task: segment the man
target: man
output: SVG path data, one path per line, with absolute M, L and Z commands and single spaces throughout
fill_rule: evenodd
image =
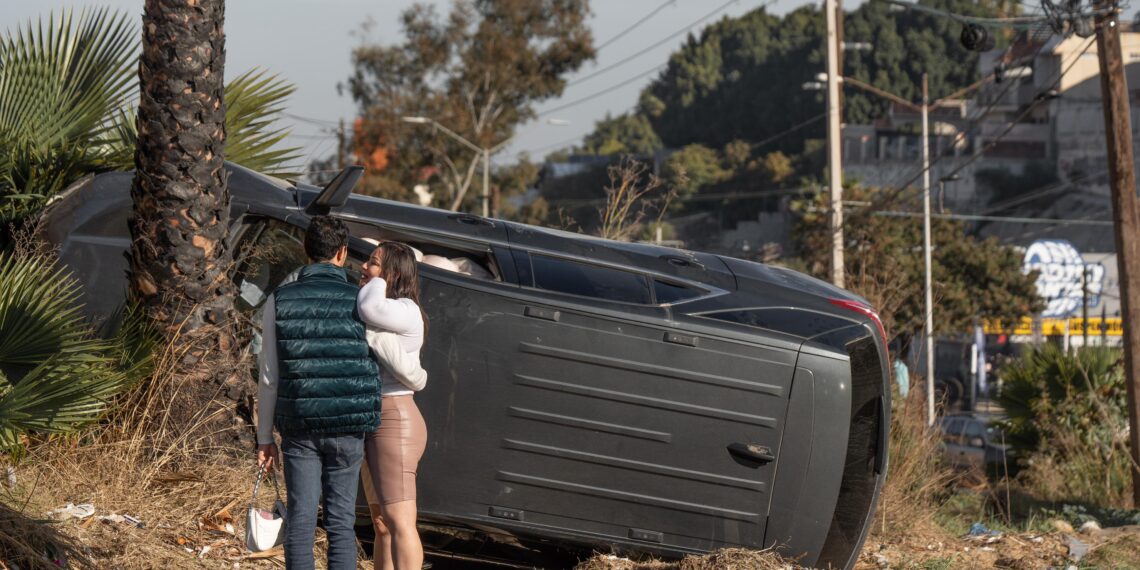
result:
M 314 216 L 306 233 L 304 247 L 311 263 L 300 270 L 296 280 L 280 287 L 266 300 L 262 318 L 262 347 L 259 359 L 258 422 L 258 464 L 271 470 L 283 454 L 288 507 L 284 547 L 287 569 L 309 570 L 315 567 L 313 552 L 319 502 L 323 493 L 329 570 L 356 569 L 356 546 L 353 528 L 364 436 L 378 427 L 380 408 L 378 365 L 370 353 L 369 340 L 385 362 L 401 375 L 424 374 L 418 362 L 408 362 L 393 334 L 367 335 L 364 324 L 356 317 L 357 284 L 349 283 L 343 267 L 347 258 L 347 229 L 341 221 L 327 216 Z M 274 425 L 283 437 L 280 453 L 272 437 Z

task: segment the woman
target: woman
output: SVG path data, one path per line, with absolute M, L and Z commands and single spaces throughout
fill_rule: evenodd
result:
M 416 482 L 417 465 L 426 447 L 426 425 L 413 399 L 414 392 L 423 389 L 427 375 L 410 378 L 399 375 L 385 367 L 381 372 L 381 426 L 366 438 L 365 454 L 370 482 L 369 505 L 376 533 L 374 548 L 374 567 L 378 570 L 421 569 L 423 562 L 423 552 L 417 529 Z M 360 317 L 367 324 L 369 337 L 386 332 L 395 333 L 404 352 L 418 362 L 426 328 L 426 318 L 419 306 L 418 269 L 413 251 L 409 246 L 396 242 L 381 242 L 362 266 L 362 281 L 357 306 Z

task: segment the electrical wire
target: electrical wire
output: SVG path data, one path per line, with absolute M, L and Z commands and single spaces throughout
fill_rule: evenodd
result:
M 289 113 L 282 113 L 283 116 L 288 117 L 301 122 L 323 127 L 339 128 L 339 123 L 336 121 L 332 121 L 307 117 L 297 115 Z
M 683 28 L 672 34 L 618 61 L 603 68 L 581 77 L 575 79 L 569 82 L 566 86 L 571 86 L 582 83 L 623 65 L 645 54 L 675 38 L 690 31 L 693 27 L 698 25 L 710 18 L 723 11 L 733 4 L 737 3 L 740 0 L 730 0 L 704 16 L 695 21 L 691 22 Z M 773 4 L 778 0 L 768 0 L 761 5 L 761 9 Z
M 980 110 L 973 113 L 972 117 L 968 118 L 965 126 L 960 132 L 973 132 L 989 114 L 1004 98 L 1014 86 L 1018 85 L 1019 81 L 1009 81 L 997 96 L 992 97 L 990 103 Z M 947 149 L 934 157 L 924 169 L 921 165 L 919 172 L 901 186 L 898 181 L 903 179 L 901 173 L 906 171 L 900 169 L 900 174 L 893 177 L 885 186 L 898 189 L 898 193 L 905 189 L 920 177 L 928 170 L 932 168 L 942 160 L 950 156 L 954 148 L 952 144 Z M 1041 42 L 1041 44 L 1033 55 L 1028 58 L 1022 58 L 1021 62 L 1025 60 L 1033 61 L 1042 53 L 1048 42 Z M 1048 29 L 1048 25 L 1043 23 L 1038 29 L 1043 30 Z M 1009 54 L 1012 48 L 1012 44 L 1006 48 L 1005 56 Z M 1025 32 L 1027 41 L 1031 41 L 1031 33 Z
M 981 152 L 971 155 L 968 159 L 945 176 L 952 176 L 960 171 L 970 164 L 977 160 L 1004 138 L 1019 122 L 1030 114 L 1042 100 L 1042 96 L 1049 91 L 1056 89 L 1062 79 L 1091 47 L 1096 38 L 1089 38 L 1089 40 L 1081 51 L 1059 74 L 1049 87 L 1038 93 L 1024 111 L 1007 124 L 1005 129 L 985 146 Z
M 880 197 L 876 197 L 876 201 L 881 204 L 894 200 L 909 190 L 914 191 L 917 195 L 923 189 L 912 189 L 911 185 L 920 178 L 926 172 L 931 169 L 943 159 L 949 156 L 953 146 L 939 155 L 938 155 L 924 167 L 920 167 L 919 172 L 901 185 L 894 185 L 894 188 Z M 969 122 L 963 132 L 969 132 L 974 130 L 1002 99 L 1011 87 L 1018 82 L 1010 82 L 1006 88 Z M 980 158 L 981 153 L 975 153 L 964 163 L 945 176 L 949 176 L 961 170 L 967 165 Z M 1048 42 L 1043 42 L 1036 52 L 1032 57 L 1034 59 L 1041 54 Z M 1039 101 L 1035 98 L 1033 103 L 1028 106 L 1028 110 L 1034 109 Z M 1055 87 L 1051 87 L 1041 92 L 1046 92 Z M 1078 61 L 1078 56 L 1072 63 Z M 1019 116 L 1015 121 L 1021 120 Z M 1008 129 L 1003 135 L 1008 133 Z M 1060 80 L 1059 76 L 1056 81 Z
M 666 0 L 661 5 L 637 21 L 633 24 L 601 44 L 595 47 L 595 51 L 598 52 L 620 39 L 643 24 L 665 8 L 667 6 L 676 4 L 676 0 Z
M 669 63 L 665 63 L 657 66 L 637 75 L 633 76 L 626 80 L 602 90 L 562 105 L 539 112 L 536 116 L 540 118 L 578 105 L 602 96 L 627 85 L 637 81 L 646 76 L 652 73 L 657 72 L 667 67 Z

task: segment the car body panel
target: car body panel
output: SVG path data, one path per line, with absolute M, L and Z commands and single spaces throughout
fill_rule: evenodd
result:
M 672 556 L 730 546 L 776 547 L 808 564 L 851 568 L 866 532 L 885 471 L 890 379 L 882 330 L 865 312 L 841 305 L 864 302 L 850 293 L 789 270 L 708 254 L 608 240 L 354 195 L 330 212 L 350 225 L 350 270 L 355 270 L 373 247 L 366 239 L 400 239 L 430 254 L 464 258 L 483 269 L 469 276 L 421 263 L 421 299 L 430 323 L 422 358 L 431 380 L 417 400 L 428 425 L 430 443 L 420 466 L 420 520 L 436 525 L 510 535 L 523 543 L 637 551 Z M 319 188 L 287 183 L 229 164 L 239 308 L 255 314 L 269 292 L 303 261 L 300 242 Z M 103 320 L 124 301 L 130 174 L 105 174 L 69 191 L 45 213 L 45 237 L 60 246 L 61 258 L 88 287 L 88 314 Z

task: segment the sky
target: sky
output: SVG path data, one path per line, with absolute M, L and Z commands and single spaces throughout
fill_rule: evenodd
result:
M 336 153 L 336 122 L 342 118 L 351 126 L 356 107 L 349 96 L 338 94 L 337 86 L 352 74 L 351 51 L 363 42 L 391 45 L 402 41 L 398 18 L 402 11 L 414 4 L 414 0 L 228 0 L 226 8 L 226 77 L 232 77 L 256 67 L 281 75 L 298 89 L 288 101 L 283 125 L 293 130 L 285 144 L 300 147 L 305 163 Z M 593 0 L 589 22 L 597 45 L 607 42 L 661 6 L 665 6 L 646 21 L 602 49 L 594 62 L 588 62 L 568 80 L 589 75 L 660 42 L 657 46 L 615 68 L 567 88 L 560 99 L 546 101 L 536 107 L 538 113 L 605 92 L 520 128 L 513 142 L 495 157 L 497 163 L 512 163 L 522 151 L 537 159 L 554 150 L 579 142 L 608 113 L 617 115 L 634 107 L 641 89 L 658 74 L 652 71 L 666 62 L 669 54 L 682 44 L 689 30 L 696 33 L 707 24 L 725 16 L 739 16 L 763 4 L 767 0 L 675 0 L 665 7 L 666 0 Z M 0 30 L 8 31 L 55 10 L 71 7 L 108 6 L 141 19 L 143 0 L 0 0 Z M 778 0 L 768 10 L 779 15 L 807 3 L 803 0 Z M 445 14 L 451 0 L 431 0 Z M 846 2 L 844 8 L 853 9 L 859 2 Z M 363 32 L 365 23 L 370 23 L 369 32 Z

